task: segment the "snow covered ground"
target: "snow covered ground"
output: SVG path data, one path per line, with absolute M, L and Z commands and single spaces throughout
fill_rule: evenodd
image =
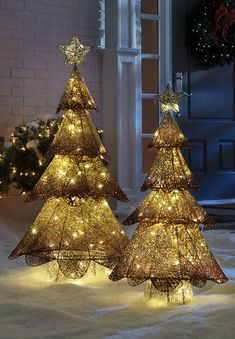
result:
M 167 338 L 182 339 L 187 338 L 216 339 L 235 338 L 235 232 L 228 230 L 216 230 L 203 232 L 210 247 L 229 279 L 226 284 L 220 285 L 209 283 L 202 289 L 195 289 L 195 300 L 192 304 L 184 306 L 168 306 L 143 299 L 143 293 L 144 285 L 132 288 L 124 280 L 114 283 L 108 280 L 104 272 L 87 278 L 75 283 L 54 283 L 47 280 L 47 268 L 43 266 L 35 268 L 27 267 L 23 259 L 10 261 L 6 258 L 18 241 L 20 234 L 24 234 L 24 228 L 20 228 L 16 221 L 2 217 L 0 221 L 0 337 L 5 339 L 12 338 L 36 338 L 40 339 L 47 338 L 63 339 L 78 338 Z M 125 230 L 131 230 L 127 226 Z

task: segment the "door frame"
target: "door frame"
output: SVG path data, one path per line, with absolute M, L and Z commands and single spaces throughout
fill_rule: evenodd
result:
M 142 134 L 141 81 L 141 10 L 141 0 L 109 0 L 105 2 L 105 45 L 102 50 L 103 72 L 103 112 L 104 142 L 111 155 L 111 161 L 109 169 L 121 187 L 129 197 L 131 204 L 136 204 L 141 200 L 143 196 L 140 191 L 140 186 L 145 175 L 142 172 Z M 159 0 L 159 52 L 160 56 L 159 75 L 159 87 L 160 91 L 164 90 L 167 83 L 171 82 L 172 68 L 172 55 L 171 44 L 172 38 L 171 26 L 172 18 L 171 14 L 172 0 Z M 119 203 L 117 208 L 126 208 L 125 204 Z
M 173 69 L 172 60 L 172 0 L 158 0 L 158 10 L 159 14 L 157 15 L 159 24 L 158 38 L 159 44 L 159 52 L 158 56 L 159 66 L 159 92 L 162 93 L 165 89 L 167 84 L 172 84 L 172 67 Z M 139 185 L 145 180 L 146 174 L 141 171 L 139 174 Z M 146 138 L 151 138 L 154 134 L 142 133 L 141 129 L 138 133 Z M 140 98 L 139 107 L 140 105 L 140 110 L 141 128 L 142 126 L 142 119 L 141 102 Z M 158 124 L 160 123 L 163 117 L 159 110 L 158 120 Z M 152 98 L 154 95 L 142 95 L 146 98 Z M 142 155 L 142 149 L 140 148 L 138 153 Z M 140 197 L 143 197 L 143 193 L 140 193 Z M 139 162 L 142 163 L 142 156 Z M 146 18 L 146 15 L 143 16 Z M 141 99 L 141 93 L 140 94 Z M 148 150 L 145 151 L 148 152 Z

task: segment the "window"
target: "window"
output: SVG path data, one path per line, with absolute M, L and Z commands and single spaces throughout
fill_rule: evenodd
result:
M 141 80 L 142 120 L 142 173 L 147 172 L 153 161 L 155 154 L 155 150 L 147 150 L 146 147 L 150 139 L 157 128 L 159 116 L 159 105 L 154 99 L 155 94 L 159 93 L 159 57 L 160 59 L 159 50 L 159 21 L 160 17 L 158 12 L 159 10 L 159 0 L 142 0 L 141 5 Z

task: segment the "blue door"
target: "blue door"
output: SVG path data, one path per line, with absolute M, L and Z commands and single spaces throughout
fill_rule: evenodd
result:
M 190 50 L 186 43 L 187 22 L 186 18 L 195 10 L 195 6 L 199 3 L 199 0 L 172 0 L 173 30 L 173 69 L 174 77 L 177 72 L 183 73 L 183 90 L 189 93 L 192 92 L 192 97 L 187 98 L 180 104 L 181 110 L 181 116 L 175 119 L 191 144 L 191 149 L 183 152 L 187 162 L 195 177 L 200 187 L 200 191 L 194 195 L 198 200 L 210 200 L 235 199 L 235 135 L 234 86 L 234 65 L 219 66 L 212 68 L 201 66 L 198 61 L 191 55 Z

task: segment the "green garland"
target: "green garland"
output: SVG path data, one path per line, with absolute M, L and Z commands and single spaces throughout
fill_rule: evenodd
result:
M 228 0 L 224 1 L 220 0 L 201 0 L 197 13 L 190 20 L 192 23 L 190 38 L 189 40 L 192 48 L 192 53 L 199 58 L 201 63 L 210 66 L 230 64 L 235 61 L 235 0 Z
M 12 172 L 10 164 L 9 157 L 10 152 L 9 149 L 5 148 L 4 143 L 4 138 L 0 138 L 0 192 L 7 192 L 12 179 Z
M 43 161 L 43 157 L 48 149 L 60 124 L 61 119 L 50 119 L 45 122 L 41 120 L 38 120 L 26 125 L 22 125 L 15 128 L 14 133 L 13 132 L 9 143 L 5 142 L 2 137 L 0 141 L 0 192 L 7 193 L 12 184 L 24 194 L 32 189 L 48 165 L 48 161 Z

